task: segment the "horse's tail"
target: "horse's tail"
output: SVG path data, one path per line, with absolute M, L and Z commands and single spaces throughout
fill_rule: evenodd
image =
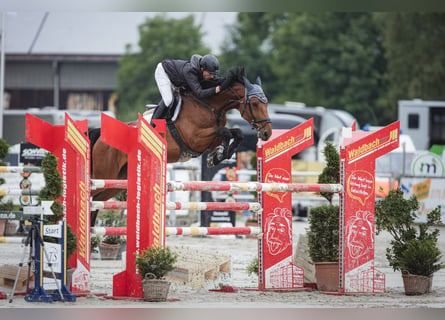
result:
M 99 138 L 101 134 L 101 129 L 99 128 L 93 128 L 88 131 L 88 134 L 90 142 L 90 173 L 92 176 L 93 172 L 93 147 Z

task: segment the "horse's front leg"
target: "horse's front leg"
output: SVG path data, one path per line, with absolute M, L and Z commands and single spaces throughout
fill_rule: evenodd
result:
M 232 135 L 233 140 L 229 145 L 227 149 L 227 156 L 226 154 L 227 159 L 231 158 L 241 143 L 244 137 L 244 136 L 241 130 L 237 128 L 233 129 L 230 129 L 231 137 Z
M 232 140 L 232 135 L 230 130 L 226 127 L 222 127 L 218 129 L 217 134 L 218 136 L 221 140 L 221 144 L 218 145 L 208 154 L 207 159 L 207 165 L 209 168 L 214 166 L 220 163 L 225 159 L 227 159 L 228 151 L 230 143 L 231 138 Z

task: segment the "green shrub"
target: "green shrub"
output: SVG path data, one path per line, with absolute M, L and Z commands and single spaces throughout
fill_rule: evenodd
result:
M 254 257 L 247 267 L 246 270 L 249 276 L 253 274 L 258 275 L 258 257 Z
M 405 249 L 400 253 L 399 261 L 401 269 L 407 271 L 411 274 L 417 275 L 428 276 L 432 275 L 436 271 L 440 270 L 441 266 L 440 262 L 441 254 L 440 250 L 434 241 L 429 239 L 425 240 L 415 239 L 407 242 Z
M 309 254 L 313 262 L 338 262 L 339 223 L 339 205 L 332 205 L 333 193 L 323 193 L 319 194 L 328 200 L 330 204 L 311 208 L 308 219 L 309 227 L 307 231 L 309 251 Z M 326 165 L 318 177 L 318 184 L 338 184 L 340 179 L 339 168 L 339 154 L 336 148 L 331 142 L 327 141 L 323 151 L 325 157 Z
M 309 217 L 309 228 L 307 232 L 309 251 L 310 256 L 313 262 L 334 262 L 338 261 L 338 246 L 339 236 L 338 232 L 339 226 L 339 206 L 335 205 L 325 205 L 323 206 L 315 207 L 311 209 Z
M 377 202 L 375 207 L 376 221 L 376 233 L 378 234 L 382 231 L 388 231 L 392 237 L 390 244 L 392 246 L 386 249 L 386 255 L 389 265 L 393 267 L 394 271 L 400 270 L 401 271 L 406 270 L 413 274 L 428 276 L 441 268 L 439 261 L 441 254 L 438 245 L 439 229 L 431 227 L 441 224 L 441 220 L 440 205 L 427 214 L 427 222 L 418 224 L 414 223 L 417 217 L 416 213 L 419 209 L 419 203 L 417 199 L 414 195 L 408 199 L 404 199 L 402 190 L 399 188 L 390 191 L 387 197 Z
M 141 251 L 139 255 L 135 253 L 136 258 L 135 263 L 137 270 L 143 279 L 148 272 L 155 275 L 156 279 L 160 279 L 164 277 L 169 271 L 172 271 L 177 260 L 177 254 L 173 252 L 167 247 L 156 246 L 152 246 Z

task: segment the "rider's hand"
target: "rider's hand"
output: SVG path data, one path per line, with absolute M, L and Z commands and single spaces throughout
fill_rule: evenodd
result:
M 220 92 L 221 91 L 221 87 L 220 86 L 216 86 L 215 88 L 215 92 L 216 94 Z
M 228 89 L 232 83 L 232 79 L 233 78 L 229 77 L 227 78 L 222 82 L 220 86 L 219 86 L 221 91 L 224 90 Z

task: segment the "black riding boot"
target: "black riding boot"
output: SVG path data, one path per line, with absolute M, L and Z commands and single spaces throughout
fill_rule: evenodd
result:
M 151 119 L 163 119 L 168 109 L 163 101 L 161 101 L 158 106 L 154 111 Z M 151 124 L 154 128 L 155 126 L 155 125 L 151 120 Z

